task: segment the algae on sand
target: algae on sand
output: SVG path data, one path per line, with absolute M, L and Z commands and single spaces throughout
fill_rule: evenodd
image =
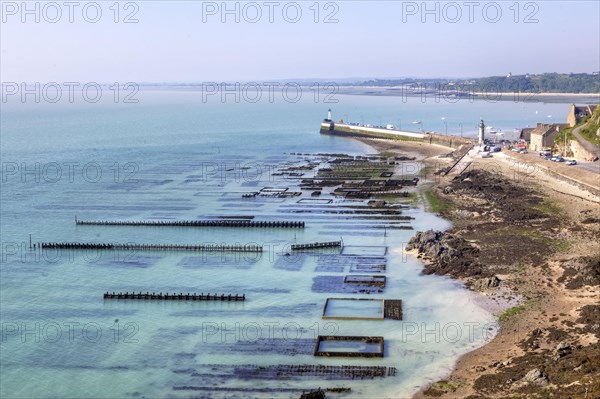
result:
M 445 201 L 444 201 L 436 194 L 431 190 L 428 190 L 424 192 L 425 198 L 426 198 L 429 205 L 430 211 L 434 213 L 440 213 L 446 210 L 447 209 L 447 205 Z

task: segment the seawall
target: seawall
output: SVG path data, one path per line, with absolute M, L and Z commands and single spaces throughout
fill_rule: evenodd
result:
M 586 149 L 579 141 L 575 140 L 570 140 L 569 142 L 569 146 L 574 158 L 577 160 L 586 160 L 586 161 L 594 158 L 595 156 L 596 155 Z

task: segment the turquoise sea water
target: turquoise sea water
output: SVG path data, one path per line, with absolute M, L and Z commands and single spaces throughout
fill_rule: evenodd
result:
M 270 175 L 278 168 L 305 163 L 314 156 L 292 154 L 342 153 L 363 154 L 373 150 L 353 140 L 318 135 L 318 126 L 328 107 L 354 121 L 397 123 L 395 119 L 422 120 L 425 129 L 444 131 L 440 117 L 474 127 L 481 116 L 504 129 L 535 124 L 540 115 L 559 115 L 568 108 L 565 104 L 474 103 L 438 104 L 361 96 L 339 96 L 339 104 L 315 103 L 309 96 L 294 104 L 282 102 L 237 103 L 203 102 L 198 92 L 157 90 L 140 92 L 138 104 L 115 104 L 109 101 L 93 104 L 3 104 L 1 123 L 2 189 L 0 194 L 2 257 L 0 268 L 1 367 L 0 392 L 1 397 L 43 398 L 62 397 L 298 397 L 302 390 L 330 387 L 352 387 L 344 397 L 409 397 L 419 386 L 448 372 L 460 355 L 484 343 L 494 332 L 494 318 L 475 304 L 461 284 L 444 277 L 420 275 L 421 263 L 401 250 L 415 231 L 374 228 L 383 222 L 317 212 L 296 201 L 303 198 L 242 200 L 241 195 L 267 186 L 297 188 L 298 180 Z M 349 266 L 335 263 L 340 258 L 314 255 L 285 257 L 291 243 L 338 240 L 342 236 L 346 253 L 385 259 L 387 282 L 385 292 L 367 297 L 403 299 L 404 321 L 322 320 L 325 298 L 356 295 L 322 292 L 313 288 L 314 278 L 344 276 Z M 29 250 L 29 234 L 34 241 L 89 241 L 93 242 L 261 244 L 267 249 L 262 255 L 172 253 L 158 252 L 42 252 Z M 306 220 L 306 229 L 254 229 L 76 226 L 73 219 L 197 219 L 217 215 L 255 215 L 257 219 Z M 385 358 L 375 359 L 313 357 L 313 348 L 317 335 L 382 335 L 385 339 Z M 365 380 L 306 374 L 302 378 L 249 373 L 260 365 L 395 366 L 397 375 Z M 246 293 L 246 303 L 104 301 L 103 291 L 126 291 Z M 414 230 L 448 227 L 448 223 L 419 209 L 408 209 Z M 332 207 L 358 204 L 335 199 Z

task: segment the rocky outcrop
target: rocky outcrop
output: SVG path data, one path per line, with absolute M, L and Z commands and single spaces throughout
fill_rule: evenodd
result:
M 523 378 L 522 381 L 531 384 L 539 385 L 540 386 L 544 386 L 548 384 L 549 382 L 548 376 L 538 368 L 530 370 Z
M 543 202 L 543 198 L 536 194 L 530 189 L 514 183 L 503 177 L 490 172 L 478 170 L 470 170 L 454 178 L 450 184 L 443 189 L 444 194 L 450 194 L 458 198 L 469 198 L 468 203 L 463 204 L 462 209 L 479 214 L 486 213 L 489 220 L 497 220 L 520 224 L 528 223 L 528 221 L 546 218 L 546 214 L 534 206 Z
M 563 275 L 557 280 L 565 285 L 567 289 L 577 289 L 587 285 L 588 286 L 600 286 L 600 255 L 596 256 L 583 256 L 574 258 L 564 261 L 561 265 L 564 270 Z
M 474 289 L 482 291 L 487 289 L 494 288 L 498 287 L 500 285 L 501 281 L 498 277 L 494 275 L 494 276 L 479 279 L 474 282 L 473 287 Z
M 427 260 L 426 265 L 423 270 L 424 274 L 428 274 L 449 275 L 455 277 L 462 277 L 483 276 L 483 270 L 482 266 L 477 260 L 479 250 L 464 239 L 439 231 L 428 230 L 424 232 L 418 232 L 409 242 L 406 249 L 410 251 L 416 250 L 420 256 Z
M 556 360 L 569 354 L 572 352 L 573 348 L 570 342 L 566 341 L 561 341 L 557 346 L 554 351 L 554 356 L 552 357 Z

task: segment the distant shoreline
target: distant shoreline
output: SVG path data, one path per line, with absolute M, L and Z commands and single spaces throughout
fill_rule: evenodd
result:
M 444 93 L 431 89 L 430 90 L 424 89 L 420 92 L 415 91 L 397 86 L 339 86 L 338 94 L 357 95 L 364 95 L 400 97 L 418 97 L 433 98 L 437 97 L 451 101 L 456 101 L 465 100 L 469 101 L 482 100 L 492 102 L 502 101 L 525 102 L 563 102 L 567 101 L 585 103 L 600 103 L 600 93 L 553 93 L 503 92 L 497 93 L 475 92 L 460 92 L 460 96 L 449 96 L 448 92 Z
M 301 89 L 311 92 L 317 84 L 322 88 L 321 94 L 333 98 L 338 94 L 347 95 L 382 96 L 397 97 L 423 97 L 433 99 L 437 97 L 449 102 L 481 100 L 491 102 L 505 101 L 522 102 L 567 102 L 593 104 L 600 104 L 600 93 L 540 93 L 518 92 L 481 92 L 451 91 L 441 92 L 435 89 L 415 89 L 399 86 L 351 86 L 341 85 L 333 81 L 331 82 L 316 82 L 312 83 L 282 82 L 269 83 L 265 82 L 220 82 L 219 85 L 226 83 L 228 88 L 241 93 L 261 91 L 267 94 L 273 90 L 282 90 L 284 83 L 292 83 Z M 205 89 L 202 83 L 170 84 L 161 84 L 141 83 L 138 88 L 149 90 L 174 90 L 197 91 L 203 92 Z M 220 86 L 215 86 L 211 86 L 207 95 L 214 95 L 220 92 Z M 207 82 L 213 85 L 217 82 Z

